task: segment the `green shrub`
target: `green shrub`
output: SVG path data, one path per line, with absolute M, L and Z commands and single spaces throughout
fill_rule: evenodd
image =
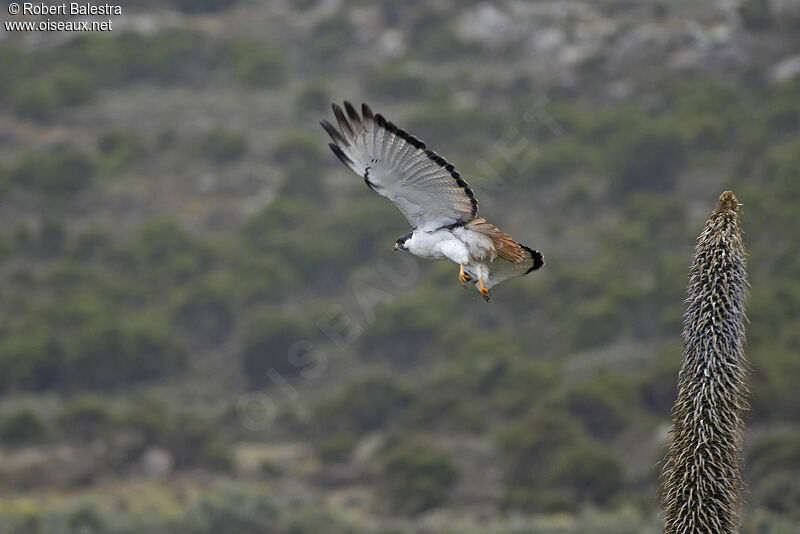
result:
M 318 137 L 303 130 L 295 130 L 284 135 L 278 142 L 273 151 L 273 158 L 276 163 L 286 166 L 295 165 L 307 165 L 313 168 L 319 167 L 322 163 L 323 158 L 323 154 L 319 146 L 319 141 Z
M 185 351 L 170 331 L 168 321 L 152 312 L 145 315 L 116 315 L 105 318 L 99 318 L 76 331 L 65 365 L 65 384 L 74 389 L 114 389 L 134 383 L 166 376 L 183 367 L 185 360 Z
M 286 170 L 286 177 L 280 193 L 285 196 L 292 196 L 307 200 L 324 198 L 323 187 L 322 152 L 317 138 L 304 131 L 292 131 L 282 137 L 273 151 L 273 159 Z
M 447 140 L 451 143 L 460 143 L 468 147 L 473 145 L 485 146 L 485 138 L 500 137 L 507 133 L 502 116 L 489 114 L 479 108 L 458 106 L 448 101 L 429 101 L 417 108 L 407 121 L 407 129 L 415 135 L 431 143 L 437 140 Z
M 324 222 L 320 221 L 320 225 L 317 233 L 320 244 L 313 243 L 320 251 L 319 257 L 324 257 L 328 270 L 334 269 L 340 272 L 362 266 L 364 262 L 356 260 L 345 251 L 355 250 L 362 251 L 363 257 L 377 257 L 392 250 L 400 229 L 404 228 L 404 221 L 398 211 L 387 211 L 387 207 L 379 198 L 376 202 L 357 203 L 327 214 Z M 371 194 L 361 182 L 353 185 L 365 189 L 361 192 L 366 195 Z M 325 196 L 317 193 L 321 198 Z
M 6 76 L 0 77 L 0 96 L 5 100 L 12 93 L 15 86 L 23 80 L 32 78 L 37 63 L 36 59 L 29 49 L 17 45 L 7 41 L 0 49 L 0 71 L 5 72 L 15 72 L 15 76 Z
M 60 523 L 64 526 L 68 533 L 76 533 L 99 534 L 112 531 L 114 521 L 113 515 L 105 510 L 98 500 L 89 498 L 82 498 L 76 500 L 63 509 L 56 519 L 51 517 L 45 524 L 50 523 L 55 519 L 56 523 Z
M 540 511 L 575 510 L 588 503 L 604 504 L 622 487 L 622 467 L 615 455 L 606 447 L 583 436 L 577 423 L 568 414 L 552 411 L 536 413 L 522 422 L 507 427 L 499 436 L 499 445 L 510 457 L 506 480 L 505 504 L 513 507 Z
M 79 258 L 84 260 L 98 257 L 108 253 L 113 249 L 113 239 L 109 233 L 105 229 L 97 227 L 90 227 L 78 233 L 75 237 L 68 245 L 68 252 L 72 257 Z
M 398 298 L 389 303 L 376 306 L 375 320 L 368 326 L 361 337 L 362 343 L 362 353 L 366 359 L 392 359 L 397 362 L 406 364 L 420 361 L 420 347 L 434 347 L 450 324 L 447 318 L 451 303 L 445 299 L 428 294 Z
M 578 170 L 592 166 L 591 152 L 584 146 L 570 139 L 559 139 L 540 147 L 540 151 L 532 155 L 520 155 L 519 165 L 525 165 L 526 161 L 531 161 L 531 166 L 520 173 L 512 164 L 511 173 L 504 176 L 511 183 L 524 181 L 539 184 L 552 184 Z
M 267 374 L 270 372 L 277 373 L 286 379 L 295 377 L 306 368 L 317 364 L 313 361 L 301 361 L 304 356 L 313 356 L 296 343 L 315 339 L 316 332 L 305 318 L 276 309 L 264 309 L 256 312 L 251 315 L 246 325 L 240 359 L 243 371 L 250 387 L 257 388 L 273 383 Z
M 781 469 L 769 473 L 759 478 L 757 487 L 748 490 L 748 502 L 758 503 L 759 508 L 766 509 L 796 520 L 800 517 L 800 490 L 797 485 L 797 478 L 800 474 L 800 470 L 794 469 Z
M 510 334 L 499 332 L 495 335 L 483 332 L 474 338 L 468 335 L 463 338 L 463 346 L 457 346 L 454 352 L 457 359 L 452 360 L 437 373 L 433 373 L 427 382 L 424 402 L 442 402 L 449 398 L 464 402 L 474 399 L 480 399 L 481 405 L 489 401 L 493 409 L 498 407 L 504 414 L 513 415 L 523 413 L 546 398 L 561 379 L 559 367 L 551 362 L 538 361 L 529 357 L 521 347 L 515 345 Z M 435 410 L 430 416 L 447 416 Z
M 449 60 L 466 55 L 478 56 L 480 51 L 480 45 L 464 41 L 452 28 L 453 19 L 448 11 L 441 9 L 421 9 L 413 13 L 414 17 L 410 34 L 410 41 L 414 43 L 414 48 L 416 53 L 431 60 L 438 61 Z
M 800 431 L 795 430 L 788 432 L 768 435 L 755 441 L 746 456 L 746 478 L 751 481 L 748 501 L 775 511 L 791 515 L 798 519 L 798 506 L 800 502 L 800 496 L 795 483 L 800 472 Z
M 30 409 L 21 409 L 10 415 L 0 416 L 0 443 L 7 445 L 17 445 L 41 443 L 49 439 L 51 435 L 50 429 L 44 419 L 38 414 Z
M 358 440 L 357 435 L 346 433 L 339 433 L 321 437 L 314 442 L 315 451 L 323 461 L 331 462 L 342 461 L 351 453 Z
M 204 414 L 186 411 L 179 411 L 171 416 L 171 423 L 166 432 L 157 438 L 156 442 L 171 451 L 175 458 L 176 467 L 202 467 L 224 471 L 229 470 L 233 465 L 232 451 L 221 440 L 218 434 L 218 428 L 217 421 Z
M 195 29 L 174 28 L 148 37 L 133 38 L 118 50 L 126 70 L 129 64 L 124 61 L 130 58 L 137 64 L 139 72 L 132 72 L 128 74 L 128 80 L 135 80 L 140 77 L 166 81 L 171 81 L 190 78 L 193 72 L 199 69 L 211 70 L 217 60 L 209 50 L 209 44 L 212 42 L 207 35 Z
M 353 37 L 356 31 L 356 29 L 344 12 L 325 19 L 320 20 L 313 29 L 311 33 L 314 37 L 309 44 L 310 51 L 323 63 L 330 63 L 343 56 L 342 55 L 353 42 Z
M 0 262 L 12 256 L 14 252 L 14 245 L 13 238 L 7 234 L 3 233 L 0 233 Z M 0 184 L 0 188 L 2 187 Z
M 581 348 L 593 347 L 608 343 L 619 337 L 619 333 L 622 323 L 619 309 L 615 302 L 607 298 L 587 301 L 579 304 L 573 311 L 573 316 L 569 318 L 569 336 L 574 346 Z
M 135 32 L 126 32 L 110 35 L 81 35 L 59 48 L 57 59 L 52 59 L 61 63 L 68 62 L 85 71 L 96 80 L 98 84 L 112 85 L 142 79 L 169 82 L 193 76 L 199 69 L 212 70 L 220 60 L 211 51 L 212 40 L 206 35 L 195 29 L 174 28 L 151 35 Z
M 63 407 L 58 417 L 58 423 L 63 434 L 75 440 L 88 441 L 106 436 L 110 427 L 114 422 L 114 416 L 108 406 L 108 402 L 99 396 L 91 395 L 80 395 L 68 401 Z
M 295 107 L 299 114 L 315 114 L 325 112 L 331 104 L 331 96 L 329 90 L 323 79 L 315 78 L 308 81 L 300 90 L 295 98 Z
M 104 132 L 98 137 L 97 146 L 101 165 L 108 173 L 115 173 L 120 171 L 132 163 L 143 151 L 143 147 L 141 142 L 134 132 L 122 129 L 112 129 Z
M 32 80 L 21 82 L 16 85 L 12 91 L 10 97 L 10 101 L 12 109 L 21 116 L 43 122 L 51 119 L 58 107 L 58 97 L 52 85 L 45 80 Z
M 138 458 L 147 446 L 157 446 L 168 450 L 174 459 L 176 468 L 189 468 L 200 467 L 208 469 L 224 471 L 230 470 L 233 465 L 233 453 L 220 435 L 220 420 L 216 414 L 185 408 L 176 408 L 169 405 L 162 399 L 155 396 L 143 395 L 134 399 L 115 419 L 116 426 L 126 430 L 130 449 L 128 453 L 130 459 Z
M 132 255 L 128 268 L 133 267 L 152 284 L 172 289 L 176 286 L 198 277 L 210 269 L 213 256 L 205 243 L 192 236 L 173 220 L 152 220 L 142 226 L 135 237 L 128 245 L 128 249 L 120 253 Z
M 15 332 L 10 335 L 6 335 L 0 347 L 0 390 L 4 391 L 23 390 L 42 390 L 60 385 L 63 376 L 61 363 L 65 355 L 65 347 L 52 330 L 41 325 L 34 328 L 29 328 L 22 332 Z
M 169 408 L 163 400 L 152 395 L 138 395 L 132 399 L 118 417 L 118 422 L 121 427 L 125 427 L 135 431 L 141 435 L 145 444 L 163 443 L 174 424 Z
M 219 163 L 226 163 L 238 160 L 244 156 L 248 149 L 248 140 L 243 134 L 218 127 L 207 132 L 198 139 L 196 145 L 197 152 L 204 157 L 212 161 Z
M 239 534 L 261 534 L 275 529 L 275 525 L 279 520 L 280 510 L 271 495 L 264 491 L 229 486 L 215 492 L 204 495 L 196 502 L 189 506 L 185 516 L 187 520 L 186 531 L 195 534 L 214 534 L 224 532 L 235 532 Z
M 622 464 L 613 452 L 597 443 L 585 441 L 558 451 L 553 457 L 543 481 L 544 488 L 553 488 L 557 494 L 560 488 L 575 495 L 575 500 L 568 504 L 569 508 L 574 507 L 574 502 L 589 502 L 601 505 L 607 503 L 622 486 L 623 476 Z
M 45 220 L 40 227 L 39 232 L 37 247 L 40 253 L 44 256 L 50 258 L 59 255 L 63 250 L 66 239 L 66 231 L 63 223 L 51 220 Z
M 277 295 L 276 291 L 288 292 L 301 281 L 311 284 L 314 279 L 323 286 L 327 285 L 323 279 L 327 276 L 341 283 L 341 270 L 338 276 L 331 271 L 331 261 L 336 259 L 336 254 L 347 257 L 352 261 L 352 256 L 337 250 L 330 242 L 330 232 L 323 234 L 321 230 L 323 223 L 318 206 L 310 204 L 297 197 L 288 197 L 278 202 L 270 203 L 260 212 L 249 219 L 243 228 L 248 246 L 252 246 L 262 254 L 260 258 L 248 259 L 252 266 L 262 269 L 254 283 L 264 290 L 271 291 L 270 300 L 274 301 Z M 291 265 L 293 269 L 286 269 L 286 265 Z M 277 233 L 276 228 L 282 229 Z
M 677 117 L 681 128 L 692 148 L 713 149 L 723 147 L 725 142 L 729 142 L 736 131 L 738 123 L 743 120 L 741 92 L 733 86 L 715 80 L 702 78 L 688 81 L 678 81 L 673 91 L 673 116 Z
M 162 267 L 167 259 L 173 254 L 194 249 L 194 239 L 185 231 L 183 227 L 174 221 L 166 220 L 151 220 L 139 228 L 133 244 L 136 250 L 136 255 L 153 267 Z
M 176 322 L 192 339 L 206 343 L 217 344 L 227 337 L 234 325 L 235 319 L 233 302 L 229 283 L 218 279 L 204 282 L 198 285 L 191 285 L 176 292 L 172 299 L 173 316 Z
M 621 470 L 608 451 L 601 445 L 587 439 L 583 434 L 579 423 L 567 413 L 550 409 L 535 412 L 522 420 L 507 426 L 498 434 L 498 445 L 508 458 L 504 503 L 512 507 L 543 511 L 564 510 L 574 510 L 587 502 L 601 503 L 610 496 L 610 491 L 620 486 Z M 586 459 L 579 462 L 575 459 L 583 455 Z M 574 469 L 570 469 L 571 462 L 577 462 Z M 601 495 L 603 488 L 609 492 Z
M 767 154 L 766 159 L 767 168 L 766 174 L 772 182 L 773 191 L 784 201 L 793 202 L 800 200 L 800 184 L 798 180 L 800 173 L 800 140 L 796 139 L 781 145 L 771 148 Z
M 422 100 L 430 96 L 432 89 L 430 78 L 420 73 L 413 72 L 403 63 L 380 64 L 367 79 L 367 90 L 375 97 L 414 101 Z
M 522 420 L 508 425 L 498 435 L 498 446 L 511 456 L 513 462 L 519 464 L 511 473 L 515 475 L 525 476 L 535 470 L 527 467 L 543 467 L 548 461 L 548 456 L 556 451 L 574 444 L 582 435 L 579 423 L 567 413 L 550 411 L 534 412 Z
M 679 355 L 681 351 L 680 345 L 666 344 L 659 352 L 658 357 L 652 366 L 644 375 L 639 386 L 639 391 L 643 405 L 654 414 L 663 415 L 669 413 L 677 395 L 677 389 L 675 382 L 680 365 Z
M 71 65 L 59 65 L 50 74 L 48 79 L 52 86 L 55 93 L 58 104 L 62 106 L 73 106 L 85 104 L 91 101 L 94 95 L 95 88 L 93 79 L 85 72 Z
M 746 0 L 738 6 L 738 10 L 743 26 L 748 29 L 755 31 L 764 30 L 772 27 L 774 21 L 769 0 Z
M 582 423 L 589 434 L 600 439 L 608 440 L 624 428 L 631 420 L 631 407 L 635 405 L 632 384 L 621 378 L 614 376 L 599 375 L 587 381 L 579 383 L 565 391 L 556 402 L 558 408 L 565 410 Z
M 89 157 L 82 153 L 67 148 L 63 148 L 48 152 L 27 154 L 21 157 L 12 168 L 9 174 L 9 179 L 12 184 L 22 187 L 35 190 L 48 197 L 62 197 L 75 195 L 91 183 L 95 171 L 94 166 Z
M 677 175 L 683 168 L 687 160 L 687 147 L 681 132 L 675 124 L 665 121 L 651 121 L 644 126 L 632 126 L 621 131 L 611 141 L 606 159 L 613 185 L 617 191 L 626 192 L 642 189 L 653 191 L 672 191 L 677 181 Z
M 800 421 L 800 394 L 796 385 L 800 377 L 800 362 L 795 351 L 787 347 L 777 346 L 772 342 L 759 345 L 759 350 L 752 351 L 752 364 L 754 371 L 752 382 L 753 397 L 752 404 L 755 417 L 760 420 L 779 420 Z M 757 313 L 758 309 L 754 306 L 751 313 Z
M 237 41 L 229 45 L 229 53 L 232 59 L 234 75 L 239 81 L 262 87 L 276 87 L 282 85 L 287 80 L 287 61 L 285 53 L 281 49 L 274 47 L 266 47 L 261 43 L 245 41 Z
M 724 118 L 725 113 L 735 113 L 742 103 L 742 96 L 736 87 L 715 79 L 705 78 L 682 80 L 678 81 L 674 89 L 674 107 L 676 112 L 685 117 L 693 115 L 705 115 Z
M 266 248 L 273 250 L 272 246 L 275 236 L 274 228 L 279 227 L 285 232 L 302 230 L 306 232 L 309 225 L 315 222 L 314 215 L 318 210 L 311 204 L 298 199 L 290 199 L 285 201 L 270 203 L 259 212 L 248 219 L 243 226 L 242 230 L 251 245 L 261 243 Z
M 389 438 L 389 443 L 381 455 L 382 492 L 390 507 L 399 513 L 417 514 L 438 506 L 445 502 L 449 491 L 458 479 L 458 469 L 451 456 L 425 435 L 403 435 Z
M 324 435 L 362 434 L 399 423 L 409 408 L 413 405 L 415 398 L 413 391 L 404 383 L 388 377 L 368 377 L 349 384 L 329 398 L 315 404 L 312 410 L 315 430 Z
M 748 451 L 746 458 L 747 469 L 751 477 L 757 481 L 768 473 L 787 470 L 800 470 L 800 431 L 795 430 L 790 432 L 768 435 L 757 440 Z

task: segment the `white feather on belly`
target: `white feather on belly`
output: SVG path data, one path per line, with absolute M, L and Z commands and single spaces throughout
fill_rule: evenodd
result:
M 470 263 L 476 263 L 486 261 L 492 261 L 496 256 L 496 251 L 491 239 L 484 234 L 470 230 L 464 227 L 458 227 L 453 230 L 453 235 L 465 244 L 471 259 Z
M 406 242 L 406 246 L 409 252 L 419 257 L 437 259 L 448 259 L 457 264 L 470 264 L 493 259 L 495 254 L 491 239 L 479 233 L 459 227 L 453 230 L 442 229 L 431 232 L 417 229 Z
M 450 230 L 438 230 L 431 232 L 420 230 L 415 230 L 410 238 L 406 242 L 406 246 L 409 252 L 419 257 L 437 259 L 448 259 L 441 247 L 443 243 L 455 239 Z

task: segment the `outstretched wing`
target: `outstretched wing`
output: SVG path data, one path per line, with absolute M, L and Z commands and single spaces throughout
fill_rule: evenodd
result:
M 433 229 L 456 223 L 466 223 L 474 219 L 477 213 L 477 201 L 472 190 L 450 163 L 430 149 L 420 140 L 400 129 L 379 114 L 374 114 L 366 104 L 362 104 L 361 116 L 349 102 L 344 102 L 345 113 L 336 103 L 332 105 L 339 129 L 324 120 L 320 122 L 333 141 L 329 145 L 338 158 L 356 173 L 363 177 L 367 185 L 377 193 L 391 200 L 403 214 L 413 228 Z
M 489 272 L 488 279 L 483 282 L 488 289 L 510 279 L 523 276 L 542 267 L 544 263 L 542 254 L 524 245 L 520 245 L 524 252 L 524 258 L 519 262 L 515 263 L 499 257 L 487 265 Z M 473 278 L 473 282 L 477 280 L 472 273 L 467 272 Z

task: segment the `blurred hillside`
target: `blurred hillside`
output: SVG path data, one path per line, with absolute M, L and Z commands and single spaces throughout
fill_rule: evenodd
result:
M 800 4 L 788 1 L 500 1 L 444 0 L 433 2 L 170 0 L 125 3 L 111 34 L 0 32 L 0 533 L 497 533 L 659 532 L 657 483 L 676 386 L 684 292 L 693 243 L 722 189 L 733 189 L 741 203 L 751 283 L 747 332 L 753 397 L 745 453 L 745 532 L 788 533 L 800 530 L 800 222 Z M 409 230 L 399 213 L 336 160 L 317 121 L 331 116 L 329 103 L 346 99 L 366 103 L 452 161 L 477 192 L 482 215 L 545 255 L 545 269 L 495 289 L 491 304 L 459 285 L 455 267 L 392 252 L 395 239 Z

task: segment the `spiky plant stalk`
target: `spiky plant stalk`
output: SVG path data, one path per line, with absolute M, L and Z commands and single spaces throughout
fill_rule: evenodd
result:
M 744 250 L 739 223 L 737 199 L 731 191 L 722 194 L 703 231 L 698 238 L 691 267 L 683 335 L 683 361 L 678 380 L 678 396 L 674 406 L 671 439 L 663 476 L 663 502 L 666 534 L 688 534 L 701 533 L 730 534 L 739 532 L 742 483 L 740 469 L 742 438 L 744 429 L 743 414 L 748 408 L 747 366 L 743 350 L 746 295 L 748 288 Z

